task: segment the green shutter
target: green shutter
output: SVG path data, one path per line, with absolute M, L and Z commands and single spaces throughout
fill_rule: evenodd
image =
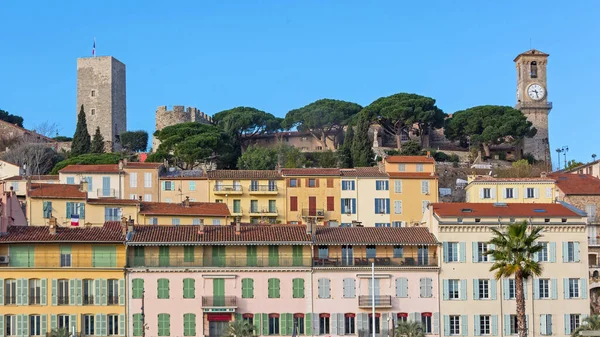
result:
M 144 279 L 133 279 L 132 282 L 132 298 L 135 299 L 141 299 L 143 295 L 144 285 Z
M 117 266 L 116 261 L 116 246 L 96 246 L 92 248 L 92 255 L 93 267 L 101 267 L 108 268 L 112 267 L 113 268 Z
M 184 262 L 194 262 L 194 246 L 184 246 Z
M 57 279 L 52 279 L 51 284 L 51 292 L 52 290 L 51 297 L 51 301 L 52 305 L 56 306 L 58 304 L 57 301 Z
M 50 201 L 44 201 L 43 204 L 43 217 L 46 219 L 50 218 L 52 214 L 52 202 Z
M 197 315 L 189 313 L 191 314 L 184 314 L 184 336 L 196 336 L 196 328 L 195 324 L 196 316 Z
M 168 314 L 159 314 L 158 317 L 158 336 L 169 336 L 170 334 L 170 315 Z
M 143 246 L 136 246 L 138 247 L 133 247 L 133 251 L 134 255 L 133 264 L 134 267 L 144 266 L 145 264 L 145 251 Z
M 121 336 L 125 336 L 126 324 L 125 314 L 119 314 L 119 335 Z
M 80 220 L 83 224 L 85 221 L 85 203 L 79 203 L 79 214 Z
M 73 208 L 73 203 L 71 202 L 66 202 L 66 212 L 65 212 L 67 220 L 68 219 L 70 219 L 72 214 L 71 212 Z
M 304 298 L 304 279 L 302 278 L 297 278 L 293 279 L 293 298 Z
M 50 330 L 54 330 L 57 329 L 58 325 L 57 324 L 57 315 L 55 314 L 51 314 L 50 317 Z
M 160 246 L 159 249 L 159 266 L 162 267 L 167 267 L 170 265 L 170 261 L 169 246 Z
M 0 314 L 0 337 L 4 337 L 4 324 L 5 320 L 4 315 Z
M 195 298 L 195 279 L 189 278 L 187 278 L 183 280 L 184 293 L 183 297 L 185 298 L 189 298 L 190 299 Z
M 118 302 L 119 300 L 119 305 L 125 305 L 125 279 L 119 279 L 119 297 Z M 80 282 L 79 282 L 80 284 L 82 283 Z M 80 292 L 81 295 L 81 290 Z M 79 288 L 81 289 L 81 287 Z M 81 296 L 80 297 L 81 299 Z
M 243 279 L 242 280 L 242 298 L 253 298 L 253 292 L 254 280 L 250 278 L 245 278 Z
M 272 246 L 268 246 L 269 260 L 269 266 L 279 266 L 279 261 L 278 246 L 276 246 L 270 245 Z
M 293 247 L 292 245 L 293 253 L 293 266 L 302 266 L 303 264 L 303 246 L 299 245 L 294 245 Z
M 213 266 L 216 266 L 221 267 L 225 266 L 225 255 L 226 249 L 225 251 L 225 246 L 213 246 L 212 249 L 212 262 Z
M 305 322 L 305 335 L 309 336 L 313 334 L 312 323 L 312 313 L 307 313 L 304 320 Z
M 46 314 L 42 314 L 40 320 L 40 325 L 41 323 L 40 329 L 41 335 L 44 336 L 47 334 L 48 329 L 47 324 L 48 324 L 47 320 L 47 316 Z M 2 336 L 2 334 L 0 331 L 0 336 Z M 2 317 L 3 316 L 0 316 L 0 320 Z
M 107 279 L 100 279 L 101 291 L 102 296 L 101 301 L 101 305 L 107 305 L 108 301 L 107 300 L 108 296 L 107 291 Z
M 41 305 L 47 305 L 47 279 L 43 278 L 45 279 L 41 279 L 41 296 L 40 300 Z M 2 279 L 0 279 L 0 283 L 2 283 Z M 0 291 L 0 293 L 3 293 L 3 291 Z
M 158 282 L 158 294 L 157 294 L 159 299 L 168 299 L 169 297 L 169 280 L 167 279 L 159 279 Z
M 269 329 L 268 314 L 264 313 L 263 312 L 262 316 L 263 336 L 268 336 L 269 334 Z
M 34 267 L 34 247 L 25 245 L 14 246 L 10 245 L 9 248 L 9 257 L 10 255 L 9 266 L 12 267 Z
M 257 313 L 258 314 L 254 314 L 253 319 L 253 323 L 255 328 L 254 335 L 258 336 L 259 334 L 260 336 L 261 328 L 261 314 Z
M 70 332 L 75 331 L 77 331 L 77 315 L 75 314 L 71 314 L 69 318 L 69 330 Z
M 280 335 L 287 335 L 287 321 L 286 319 L 288 314 L 284 313 L 283 312 L 280 316 Z
M 257 246 L 247 246 L 246 251 L 247 249 L 247 266 L 249 267 L 253 267 L 257 266 Z
M 224 299 L 225 294 L 224 279 L 213 279 L 213 305 L 216 306 L 223 306 L 225 303 L 225 297 Z
M 4 305 L 4 279 L 0 278 L 0 306 L 3 305 Z M 0 331 L 2 331 L 1 329 Z
M 134 314 L 133 317 L 133 336 L 142 336 L 142 315 L 140 314 Z
M 268 298 L 280 298 L 280 280 L 276 278 L 272 278 L 268 279 Z

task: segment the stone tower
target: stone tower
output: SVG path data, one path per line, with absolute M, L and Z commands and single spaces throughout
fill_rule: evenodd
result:
M 98 126 L 105 141 L 105 149 L 110 152 L 120 149 L 119 135 L 127 130 L 126 119 L 126 65 L 111 56 L 102 56 L 100 57 L 77 58 L 77 103 L 76 114 L 80 112 L 80 105 L 84 106 L 89 134 L 93 137 L 95 131 Z
M 159 106 L 156 111 L 156 123 L 155 130 L 159 131 L 168 126 L 189 122 L 196 122 L 204 124 L 212 124 L 213 122 L 212 117 L 194 107 L 174 106 L 172 110 L 168 110 L 166 106 Z M 161 142 L 157 138 L 153 136 L 152 145 L 152 151 L 156 151 Z
M 550 158 L 548 120 L 549 113 L 552 108 L 552 103 L 548 101 L 547 82 L 547 76 L 546 67 L 549 54 L 544 53 L 534 49 L 532 49 L 517 56 L 514 60 L 516 64 L 517 76 L 517 102 L 515 108 L 521 111 L 533 125 L 537 130 L 537 134 L 532 138 L 525 138 L 523 150 L 524 154 L 531 153 L 538 160 L 542 160 L 550 164 Z

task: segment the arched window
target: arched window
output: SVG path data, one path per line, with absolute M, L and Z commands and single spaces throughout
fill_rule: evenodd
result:
M 536 61 L 532 61 L 530 64 L 530 77 L 533 78 L 537 78 L 537 63 Z

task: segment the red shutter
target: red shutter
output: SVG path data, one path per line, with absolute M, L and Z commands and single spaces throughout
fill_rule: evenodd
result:
M 290 181 L 291 183 L 291 179 L 289 177 L 287 180 L 287 187 L 290 187 L 291 186 Z
M 327 188 L 332 188 L 334 187 L 334 183 L 333 178 L 327 178 Z
M 308 178 L 305 178 L 305 184 L 307 188 L 310 187 L 309 180 Z
M 301 187 L 301 179 L 299 178 L 296 179 L 297 183 L 297 187 Z
M 332 196 L 328 196 L 327 199 L 327 211 L 334 211 L 334 197 Z
M 291 196 L 290 199 L 290 211 L 297 211 L 298 209 L 298 205 L 297 200 L 298 202 L 297 196 Z
M 315 187 L 319 187 L 319 180 L 321 179 L 315 178 Z

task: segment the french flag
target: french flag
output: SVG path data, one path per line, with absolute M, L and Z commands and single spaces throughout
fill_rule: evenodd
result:
M 71 226 L 79 226 L 79 215 L 72 215 L 71 218 Z

